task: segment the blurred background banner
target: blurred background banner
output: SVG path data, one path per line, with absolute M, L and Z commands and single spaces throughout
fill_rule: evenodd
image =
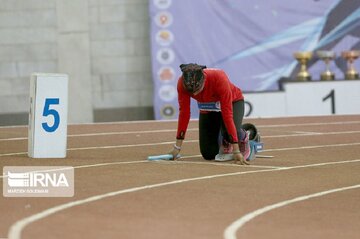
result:
M 353 49 L 360 49 L 360 1 L 338 0 L 294 0 L 290 1 L 270 0 L 224 0 L 150 0 L 149 4 L 151 36 L 151 57 L 154 86 L 154 114 L 156 119 L 177 119 L 177 97 L 176 82 L 180 75 L 179 64 L 193 62 L 225 70 L 232 81 L 246 92 L 275 91 L 279 90 L 279 78 L 293 78 L 299 67 L 292 54 L 297 51 L 304 51 L 331 50 L 336 52 L 336 59 L 329 65 L 336 76 L 336 80 L 343 80 L 346 69 L 346 61 L 340 57 L 342 51 Z M 321 72 L 325 69 L 324 62 L 315 57 L 309 63 L 309 70 L 313 80 L 319 80 Z M 192 118 L 198 118 L 196 106 L 193 101 L 192 110 Z M 359 69 L 359 61 L 354 65 Z

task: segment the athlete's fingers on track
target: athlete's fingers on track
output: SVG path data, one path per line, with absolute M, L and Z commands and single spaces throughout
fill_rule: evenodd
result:
M 234 163 L 236 164 L 245 165 L 250 165 L 250 163 L 244 159 L 242 158 L 240 159 L 235 159 Z

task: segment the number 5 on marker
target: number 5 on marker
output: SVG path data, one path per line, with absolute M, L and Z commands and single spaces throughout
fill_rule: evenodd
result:
M 69 78 L 67 74 L 44 73 L 32 73 L 30 80 L 30 101 L 31 103 L 29 115 L 28 140 L 28 156 L 32 158 L 65 158 L 67 151 L 67 127 L 68 105 L 68 84 Z
M 54 109 L 51 108 L 52 105 L 59 105 L 59 98 L 47 98 L 46 97 L 45 102 L 43 113 L 42 115 L 45 117 L 52 115 L 54 119 L 54 122 L 52 126 L 49 126 L 48 123 L 42 123 L 42 126 L 45 131 L 50 133 L 56 131 L 59 126 L 60 121 L 60 117 L 58 111 Z

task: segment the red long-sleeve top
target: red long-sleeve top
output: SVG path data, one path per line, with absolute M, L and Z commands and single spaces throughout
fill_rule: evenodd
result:
M 177 89 L 178 93 L 179 113 L 177 135 L 176 139 L 184 139 L 190 118 L 190 99 L 192 98 L 201 103 L 216 102 L 220 102 L 221 108 L 221 112 L 224 123 L 227 130 L 232 139 L 232 143 L 237 143 L 238 141 L 237 133 L 233 118 L 233 113 L 232 102 L 244 99 L 242 91 L 232 83 L 230 81 L 226 74 L 223 70 L 207 68 L 203 70 L 204 72 L 205 81 L 203 90 L 199 93 L 195 95 L 189 93 L 184 89 L 182 75 L 178 80 Z M 202 111 L 200 113 L 208 113 Z

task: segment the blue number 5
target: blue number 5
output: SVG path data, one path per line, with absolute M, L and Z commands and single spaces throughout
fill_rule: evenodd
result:
M 44 117 L 51 115 L 54 117 L 54 122 L 52 126 L 50 126 L 46 123 L 42 123 L 42 125 L 43 129 L 47 132 L 53 132 L 58 128 L 60 121 L 60 117 L 58 111 L 57 111 L 54 109 L 50 109 L 50 106 L 53 105 L 58 105 L 59 103 L 59 98 L 46 98 L 45 100 L 45 104 L 43 112 L 43 116 L 46 116 Z

